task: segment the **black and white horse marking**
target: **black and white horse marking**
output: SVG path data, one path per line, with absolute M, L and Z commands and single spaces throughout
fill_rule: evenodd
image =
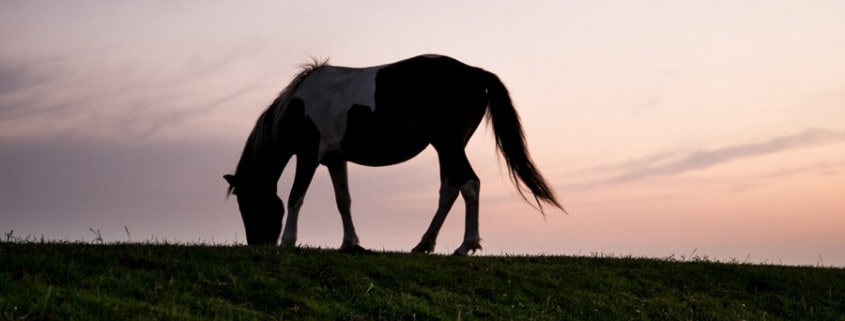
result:
M 321 62 L 306 66 L 282 92 L 260 117 L 248 139 L 234 175 L 225 175 L 230 193 L 236 195 L 249 244 L 276 244 L 281 233 L 283 246 L 294 246 L 297 238 L 297 220 L 304 196 L 316 169 L 321 164 L 328 167 L 344 229 L 342 250 L 361 250 L 351 217 L 346 161 L 370 166 L 385 166 L 399 163 L 414 157 L 431 144 L 438 154 L 441 184 L 438 208 L 430 225 L 413 252 L 431 252 L 445 218 L 458 196 L 462 196 L 466 204 L 466 223 L 463 243 L 454 253 L 462 256 L 481 248 L 478 223 L 480 182 L 467 159 L 464 148 L 485 114 L 489 113 L 498 149 L 504 157 L 511 177 L 524 199 L 524 188 L 531 193 L 541 212 L 540 201 L 561 209 L 554 195 L 531 161 L 527 152 L 521 124 L 505 87 L 496 75 L 445 56 L 423 55 L 391 64 L 365 68 L 335 67 Z M 295 154 L 297 158 L 296 173 L 288 201 L 288 217 L 282 233 L 283 203 L 277 194 L 277 183 L 285 166 Z

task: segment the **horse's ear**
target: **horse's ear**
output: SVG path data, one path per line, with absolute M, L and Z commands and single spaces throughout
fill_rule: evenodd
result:
M 228 174 L 223 176 L 223 178 L 232 186 L 238 185 L 236 183 L 236 177 L 233 175 L 230 175 Z
M 237 178 L 233 175 L 228 175 L 228 174 L 223 176 L 224 179 L 228 182 L 229 186 L 227 193 L 228 195 L 234 194 L 235 190 L 235 188 L 237 185 Z

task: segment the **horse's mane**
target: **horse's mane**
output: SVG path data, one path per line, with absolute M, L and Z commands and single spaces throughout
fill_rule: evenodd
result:
M 253 130 L 249 137 L 237 169 L 236 168 L 235 177 L 242 171 L 242 166 L 249 166 L 254 163 L 257 159 L 269 153 L 273 153 L 278 141 L 279 128 L 286 113 L 287 107 L 295 92 L 299 85 L 313 72 L 328 65 L 328 59 L 320 59 L 312 58 L 312 62 L 303 64 L 299 66 L 299 71 L 293 79 L 279 94 L 266 110 L 259 117 Z M 228 193 L 232 193 L 234 186 L 230 186 Z
M 254 157 L 257 156 L 268 147 L 275 147 L 278 136 L 278 129 L 286 112 L 288 104 L 297 88 L 312 72 L 323 67 L 328 66 L 328 59 L 319 60 L 313 57 L 311 62 L 303 64 L 299 66 L 299 71 L 290 83 L 284 88 L 273 102 L 259 118 L 253 131 L 253 139 L 252 143 L 254 150 Z

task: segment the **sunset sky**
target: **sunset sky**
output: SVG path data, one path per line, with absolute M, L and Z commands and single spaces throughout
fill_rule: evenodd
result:
M 760 263 L 845 266 L 845 18 L 845 1 L 764 1 L 424 1 L 0 1 L 0 231 L 19 237 L 91 241 L 97 229 L 106 241 L 163 241 L 226 244 L 246 242 L 235 199 L 226 199 L 223 174 L 232 172 L 254 121 L 297 72 L 297 66 L 314 58 L 329 58 L 333 65 L 362 67 L 383 64 L 426 53 L 444 54 L 497 74 L 508 87 L 524 125 L 531 155 L 570 213 L 547 211 L 545 218 L 520 199 L 497 158 L 491 130 L 482 126 L 468 146 L 469 158 L 481 179 L 481 233 L 485 255 L 516 254 L 610 255 L 659 257 L 704 256 L 718 260 Z M 376 168 L 349 166 L 353 216 L 363 247 L 408 252 L 419 240 L 436 210 L 438 185 L 436 154 L 430 148 L 413 160 L 396 166 Z M 340 245 L 342 230 L 326 169 L 320 169 L 307 195 L 300 219 L 299 244 L 334 248 Z M 464 205 L 458 200 L 440 234 L 437 253 L 450 253 L 462 242 Z M 286 200 L 293 172 L 289 167 L 280 183 L 281 197 Z

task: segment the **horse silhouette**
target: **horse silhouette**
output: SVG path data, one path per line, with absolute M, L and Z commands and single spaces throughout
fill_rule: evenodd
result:
M 539 211 L 543 212 L 541 202 L 562 209 L 553 192 L 535 167 L 527 151 L 522 126 L 506 88 L 496 75 L 446 56 L 423 55 L 389 64 L 363 68 L 331 66 L 324 62 L 306 65 L 260 117 L 248 138 L 234 175 L 223 176 L 229 184 L 228 194 L 235 194 L 244 224 L 248 244 L 276 244 L 281 233 L 283 246 L 294 246 L 297 238 L 297 222 L 303 199 L 317 167 L 321 164 L 328 167 L 344 231 L 341 250 L 362 251 L 351 217 L 347 172 L 347 161 L 368 166 L 383 166 L 401 163 L 416 156 L 430 144 L 437 152 L 441 180 L 438 208 L 430 225 L 412 252 L 430 253 L 434 250 L 437 236 L 450 209 L 460 193 L 466 204 L 466 224 L 463 242 L 453 254 L 462 256 L 481 248 L 478 223 L 480 181 L 467 158 L 464 147 L 486 114 L 492 125 L 497 148 L 505 160 L 511 178 L 522 198 L 526 200 L 525 189 L 532 195 Z M 288 216 L 282 234 L 283 203 L 277 194 L 277 183 L 286 165 L 294 154 L 297 158 L 295 179 L 288 198 Z

